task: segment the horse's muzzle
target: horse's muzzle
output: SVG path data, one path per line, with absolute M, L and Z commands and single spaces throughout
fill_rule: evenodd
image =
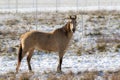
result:
M 75 32 L 75 30 L 77 29 L 73 28 L 73 32 Z

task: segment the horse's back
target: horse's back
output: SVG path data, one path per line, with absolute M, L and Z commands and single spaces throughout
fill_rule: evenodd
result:
M 43 32 L 35 31 L 30 31 L 28 32 L 27 32 L 21 36 L 21 40 L 23 39 L 26 40 L 30 40 L 28 39 L 32 40 L 30 39 L 34 40 L 33 39 L 35 40 L 45 38 L 50 38 L 48 37 L 52 34 Z

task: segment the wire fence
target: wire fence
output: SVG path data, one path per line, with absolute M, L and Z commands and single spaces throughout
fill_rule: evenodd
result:
M 75 1 L 71 0 L 1 0 L 0 3 L 0 11 L 2 11 L 13 12 L 18 13 L 22 11 L 24 12 L 27 11 L 35 11 L 35 14 L 34 15 L 36 19 L 36 27 L 37 25 L 37 21 L 38 11 L 47 11 L 49 8 L 49 11 L 53 10 L 57 12 L 63 10 L 71 10 L 71 9 L 76 11 L 76 12 L 80 10 L 78 9 L 83 10 L 92 10 L 96 9 L 94 10 L 107 9 L 114 9 L 112 10 L 119 9 L 120 7 L 120 0 L 113 0 L 115 1 L 111 0 L 73 0 Z
M 35 10 L 39 9 L 37 8 L 47 7 L 52 8 L 54 7 L 57 12 L 61 7 L 76 7 L 77 11 L 81 6 L 81 9 L 85 10 L 89 7 L 97 6 L 95 7 L 98 9 L 105 9 L 107 7 L 114 8 L 112 7 L 120 6 L 120 0 L 113 0 L 115 1 L 111 0 L 73 0 L 75 1 L 71 0 L 1 0 L 0 3 L 0 10 L 7 9 L 9 11 L 13 9 L 15 9 L 17 13 L 19 10 L 19 9 L 28 8 L 33 8 Z

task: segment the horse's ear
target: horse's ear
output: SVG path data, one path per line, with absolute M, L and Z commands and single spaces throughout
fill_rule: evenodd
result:
M 68 18 L 73 19 L 73 16 L 69 15 L 71 16 Z
M 74 14 L 76 20 L 77 17 L 76 14 L 75 16 Z

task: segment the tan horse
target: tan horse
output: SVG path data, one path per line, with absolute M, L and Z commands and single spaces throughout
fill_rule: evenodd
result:
M 61 72 L 61 67 L 63 55 L 65 54 L 65 51 L 67 47 L 69 42 L 73 35 L 73 32 L 75 32 L 76 26 L 76 16 L 70 16 L 70 21 L 66 23 L 66 25 L 61 28 L 57 29 L 52 32 L 46 33 L 45 32 L 33 31 L 27 32 L 21 36 L 21 40 L 18 54 L 18 63 L 16 68 L 16 72 L 18 72 L 21 62 L 21 61 L 27 52 L 27 59 L 28 67 L 31 72 L 32 69 L 30 63 L 31 58 L 35 49 L 38 50 L 43 50 L 50 51 L 59 52 L 59 63 L 57 69 L 58 72 Z

